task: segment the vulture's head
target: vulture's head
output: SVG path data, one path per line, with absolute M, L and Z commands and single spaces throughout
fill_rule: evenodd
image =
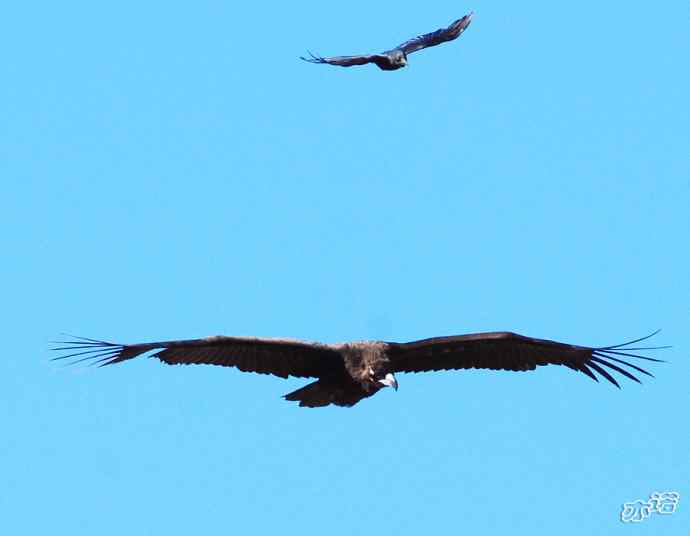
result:
M 398 385 L 397 381 L 393 373 L 384 371 L 377 372 L 370 368 L 369 371 L 370 381 L 379 389 L 382 387 L 393 387 L 397 392 Z
M 398 67 L 405 67 L 407 64 L 407 59 L 406 54 L 401 50 L 397 49 L 390 52 L 390 57 L 392 64 Z

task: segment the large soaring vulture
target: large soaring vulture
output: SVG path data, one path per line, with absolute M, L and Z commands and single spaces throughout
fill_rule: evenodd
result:
M 385 386 L 397 388 L 395 373 L 479 368 L 495 370 L 528 371 L 542 365 L 564 365 L 597 381 L 597 373 L 619 388 L 611 370 L 640 383 L 634 372 L 653 375 L 629 361 L 636 359 L 659 362 L 660 360 L 640 355 L 639 351 L 667 348 L 633 346 L 657 333 L 621 344 L 597 348 L 574 345 L 522 336 L 511 332 L 493 332 L 434 338 L 405 343 L 374 341 L 327 344 L 285 339 L 216 336 L 199 339 L 157 342 L 126 345 L 84 338 L 59 342 L 55 350 L 72 352 L 55 359 L 83 356 L 75 362 L 89 360 L 102 366 L 121 362 L 155 350 L 152 356 L 168 364 L 208 364 L 235 367 L 243 371 L 287 377 L 316 378 L 314 382 L 286 395 L 287 400 L 299 402 L 299 406 L 316 407 L 329 405 L 352 406 L 361 400 L 373 395 Z
M 346 56 L 322 57 L 310 54 L 311 58 L 300 57 L 300 59 L 313 63 L 334 65 L 346 67 L 373 63 L 383 70 L 397 70 L 407 65 L 407 56 L 411 53 L 455 39 L 461 35 L 470 24 L 473 13 L 468 14 L 457 20 L 446 28 L 442 28 L 436 31 L 413 38 L 388 51 L 378 54 Z

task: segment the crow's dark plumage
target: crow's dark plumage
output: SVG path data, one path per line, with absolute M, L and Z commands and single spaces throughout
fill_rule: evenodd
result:
M 350 406 L 388 386 L 397 389 L 396 373 L 478 368 L 495 370 L 528 371 L 547 364 L 563 365 L 597 380 L 597 373 L 615 385 L 620 387 L 612 372 L 618 373 L 640 383 L 635 373 L 653 375 L 630 361 L 636 359 L 657 362 L 661 360 L 637 354 L 641 351 L 662 349 L 667 347 L 642 347 L 634 345 L 657 333 L 622 344 L 605 347 L 586 347 L 527 337 L 509 332 L 492 332 L 427 339 L 406 343 L 375 341 L 359 341 L 347 343 L 327 344 L 285 339 L 216 336 L 199 339 L 170 341 L 124 345 L 92 339 L 78 338 L 61 342 L 57 350 L 70 353 L 54 359 L 79 358 L 72 362 L 91 361 L 102 366 L 118 363 L 155 350 L 152 356 L 168 364 L 207 364 L 235 367 L 242 371 L 287 377 L 316 378 L 315 382 L 284 396 L 287 400 L 299 402 L 300 406 L 316 407 L 329 405 Z
M 470 24 L 473 13 L 469 14 L 455 21 L 446 28 L 442 28 L 436 31 L 413 38 L 392 49 L 379 54 L 344 56 L 322 57 L 310 53 L 310 58 L 300 57 L 304 61 L 320 64 L 327 64 L 347 67 L 372 63 L 376 64 L 381 70 L 397 70 L 407 65 L 407 56 L 411 53 L 455 39 L 461 35 Z

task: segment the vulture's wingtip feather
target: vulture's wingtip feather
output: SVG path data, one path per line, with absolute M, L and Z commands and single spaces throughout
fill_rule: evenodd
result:
M 614 377 L 603 368 L 590 360 L 586 365 L 593 369 L 618 388 L 621 389 L 619 384 Z
M 661 328 L 660 328 L 645 336 L 629 341 L 616 345 L 600 348 L 605 350 L 614 349 L 624 349 L 623 347 L 629 346 L 636 343 L 649 339 L 661 332 Z
M 70 353 L 51 358 L 51 361 L 60 361 L 75 357 L 86 356 L 65 363 L 65 365 L 75 365 L 90 360 L 93 362 L 99 362 L 105 359 L 112 359 L 117 357 L 123 351 L 124 346 L 115 343 L 82 337 L 64 333 L 62 335 L 72 338 L 67 340 L 53 341 L 50 343 L 60 345 L 50 349 L 51 351 L 66 352 Z M 79 350 L 74 352 L 71 350 Z

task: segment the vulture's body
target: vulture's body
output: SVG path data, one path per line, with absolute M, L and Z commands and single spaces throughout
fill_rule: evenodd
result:
M 634 373 L 652 374 L 629 361 L 637 359 L 657 362 L 661 360 L 640 355 L 635 352 L 665 348 L 631 346 L 655 334 L 622 344 L 599 348 L 580 346 L 522 336 L 511 332 L 494 332 L 427 339 L 406 343 L 363 341 L 335 344 L 326 344 L 285 339 L 216 336 L 199 339 L 123 345 L 91 339 L 64 340 L 56 350 L 74 352 L 55 359 L 85 356 L 74 362 L 89 360 L 101 365 L 111 365 L 156 350 L 151 356 L 169 364 L 206 364 L 235 367 L 242 371 L 287 377 L 316 378 L 314 382 L 284 396 L 287 400 L 299 402 L 300 406 L 316 407 L 329 405 L 350 406 L 374 394 L 384 387 L 397 387 L 396 373 L 478 368 L 495 370 L 528 371 L 547 364 L 563 365 L 598 381 L 595 372 L 619 387 L 611 372 L 616 372 L 640 383 Z
M 456 39 L 463 33 L 470 24 L 473 12 L 455 21 L 448 26 L 429 33 L 418 36 L 408 40 L 392 49 L 376 54 L 323 57 L 311 54 L 309 58 L 301 57 L 299 58 L 310 63 L 333 65 L 344 67 L 363 65 L 373 63 L 382 70 L 389 71 L 400 69 L 406 66 L 409 54 Z

